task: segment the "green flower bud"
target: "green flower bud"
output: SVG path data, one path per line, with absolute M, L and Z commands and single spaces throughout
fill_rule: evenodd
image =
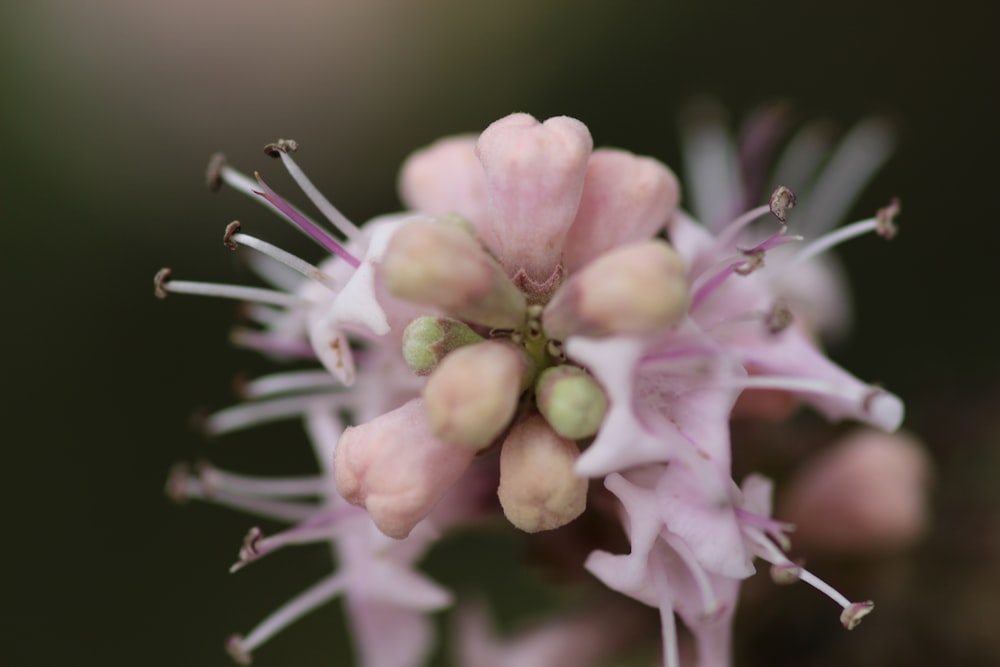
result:
M 445 355 L 459 347 L 483 341 L 482 337 L 465 324 L 457 320 L 445 317 L 425 316 L 412 320 L 403 332 L 403 356 L 410 368 L 418 375 L 429 375 Z
M 607 409 L 607 399 L 603 390 L 593 377 L 581 368 L 568 365 L 561 365 L 548 368 L 540 375 L 536 385 L 536 403 L 539 410 L 551 426 L 560 436 L 571 439 L 579 439 L 593 436 L 600 427 Z

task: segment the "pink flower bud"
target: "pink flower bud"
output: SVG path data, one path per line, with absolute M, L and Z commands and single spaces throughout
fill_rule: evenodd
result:
M 522 352 L 508 343 L 492 340 L 459 348 L 445 357 L 430 376 L 423 390 L 424 403 L 430 430 L 444 442 L 473 451 L 487 447 L 502 433 L 514 415 L 527 370 L 527 362 Z
M 656 331 L 678 322 L 685 315 L 688 305 L 688 289 L 683 262 L 670 245 L 660 239 L 620 247 L 603 255 L 572 276 L 556 293 L 544 310 L 543 325 L 546 335 L 562 341 L 570 335 L 600 336 L 612 334 L 632 334 Z
M 383 273 L 387 290 L 397 297 L 420 304 L 438 307 L 458 319 L 496 328 L 515 328 L 523 324 L 526 308 L 525 299 L 499 265 L 470 233 L 457 224 L 427 220 L 420 220 L 404 225 L 392 238 L 382 261 Z
M 433 436 L 428 427 L 421 400 L 416 399 L 363 425 L 346 429 L 338 442 L 335 455 L 335 471 L 338 490 L 343 497 L 353 504 L 365 507 L 379 529 L 388 536 L 399 539 L 405 538 L 417 523 L 427 516 L 440 499 L 463 474 L 473 458 L 474 451 L 446 445 Z
M 866 430 L 852 435 L 810 464 L 795 477 L 782 503 L 782 517 L 796 525 L 795 542 L 802 547 L 854 554 L 890 551 L 908 547 L 924 533 L 928 519 L 926 491 L 930 475 L 930 462 L 919 443 L 907 436 Z
M 518 423 L 505 440 L 500 454 L 500 480 L 498 495 L 506 517 L 519 529 L 531 533 L 558 528 L 578 517 L 585 510 L 588 480 L 575 475 L 574 467 L 579 451 L 575 443 L 556 434 L 541 416 L 534 415 Z
M 564 241 L 578 210 L 589 158 L 592 150 L 592 139 L 585 125 L 574 119 L 566 117 L 550 118 L 542 124 L 528 114 L 513 114 L 491 124 L 480 136 L 476 149 L 486 174 L 491 220 L 499 247 L 499 258 L 510 273 L 523 269 L 531 280 L 543 282 L 551 276 L 561 258 Z

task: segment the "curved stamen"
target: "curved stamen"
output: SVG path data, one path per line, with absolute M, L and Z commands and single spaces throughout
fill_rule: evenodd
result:
M 298 149 L 295 142 L 280 142 L 276 145 L 270 144 L 264 150 L 272 157 L 280 158 L 284 166 L 303 192 L 336 229 L 350 239 L 357 239 L 360 235 L 360 229 L 349 220 L 335 207 L 328 200 L 311 181 L 292 158 L 290 153 Z M 273 146 L 274 150 L 268 151 Z
M 307 302 L 298 296 L 267 289 L 235 285 L 191 281 L 169 280 L 171 273 L 170 269 L 164 268 L 159 271 L 154 278 L 154 292 L 158 298 L 164 298 L 170 293 L 181 293 L 232 299 L 286 307 L 291 308 L 303 305 Z
M 214 488 L 202 480 L 188 474 L 185 466 L 175 466 L 166 485 L 168 495 L 173 499 L 181 501 L 195 499 L 234 509 L 264 518 L 293 523 L 303 522 L 316 514 L 316 504 L 256 497 Z
M 297 340 L 275 334 L 259 332 L 243 328 L 235 328 L 230 332 L 229 341 L 235 346 L 256 351 L 277 357 L 316 360 L 315 350 L 305 341 Z
M 893 218 L 899 211 L 899 205 L 898 200 L 893 200 L 888 206 L 879 210 L 878 214 L 874 217 L 847 225 L 824 235 L 807 244 L 787 262 L 783 264 L 780 270 L 772 275 L 772 279 L 777 280 L 787 271 L 844 242 L 874 231 L 884 238 L 891 239 L 896 233 Z
M 771 212 L 772 208 L 768 205 L 763 205 L 748 211 L 731 222 L 718 234 L 712 248 L 711 253 L 716 254 L 720 251 L 730 246 L 735 240 L 741 231 L 754 221 Z
M 258 624 L 245 637 L 233 636 L 226 640 L 226 648 L 239 664 L 249 664 L 249 654 L 282 630 L 313 610 L 333 599 L 344 590 L 347 579 L 343 574 L 335 574 L 321 580 L 285 604 Z
M 198 470 L 202 481 L 208 488 L 229 491 L 245 495 L 273 497 L 299 497 L 324 495 L 329 490 L 329 481 L 317 476 L 289 477 L 261 477 L 242 475 L 219 469 L 206 463 L 201 463 Z
M 346 406 L 348 397 L 336 391 L 328 391 L 253 403 L 236 405 L 214 413 L 205 421 L 205 430 L 212 435 L 219 435 L 245 429 L 259 424 L 293 418 L 301 416 L 315 405 L 322 404 L 333 410 Z
M 263 376 L 244 384 L 241 388 L 241 395 L 248 399 L 259 399 L 281 394 L 303 392 L 313 392 L 319 390 L 334 390 L 341 386 L 326 370 L 311 370 L 306 371 L 279 373 Z
M 239 232 L 240 226 L 238 222 L 234 221 L 227 226 L 224 238 L 224 243 L 233 250 L 237 249 L 241 244 L 249 247 L 269 257 L 294 270 L 304 276 L 321 284 L 332 292 L 337 293 L 338 287 L 333 278 L 315 266 L 269 243 L 252 236 Z
M 298 229 L 330 252 L 342 258 L 355 268 L 360 267 L 360 261 L 346 250 L 336 239 L 309 219 L 275 192 L 264 182 L 259 173 L 255 173 L 256 180 L 261 190 L 255 189 L 251 191 L 269 202 L 289 221 Z

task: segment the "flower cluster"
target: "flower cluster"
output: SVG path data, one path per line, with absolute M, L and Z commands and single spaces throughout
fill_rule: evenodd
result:
M 904 407 L 896 396 L 852 376 L 827 358 L 813 340 L 824 324 L 787 285 L 831 246 L 868 231 L 891 237 L 896 203 L 869 219 L 809 240 L 788 231 L 796 194 L 779 185 L 764 204 L 707 227 L 681 210 L 678 181 L 665 164 L 620 150 L 594 149 L 588 128 L 575 119 L 510 114 L 478 135 L 446 138 L 409 157 L 399 183 L 406 210 L 354 226 L 323 197 L 291 158 L 297 144 L 284 140 L 267 146 L 338 233 L 329 232 L 265 185 L 215 158 L 209 168 L 210 186 L 225 184 L 260 200 L 328 250 L 329 258 L 316 266 L 242 231 L 238 222 L 226 228 L 225 244 L 259 252 L 255 265 L 274 290 L 174 280 L 167 269 L 156 275 L 156 294 L 201 293 L 247 301 L 258 327 L 234 332 L 234 341 L 276 358 L 312 358 L 322 368 L 270 375 L 247 383 L 245 403 L 210 416 L 207 429 L 220 434 L 276 419 L 301 419 L 317 456 L 319 474 L 298 478 L 253 478 L 208 467 L 176 469 L 167 486 L 173 497 L 211 500 L 292 525 L 274 536 L 251 528 L 233 571 L 285 546 L 326 541 L 335 556 L 336 571 L 227 644 L 234 658 L 245 665 L 256 648 L 297 618 L 335 597 L 344 599 L 360 664 L 370 667 L 416 667 L 424 662 L 433 642 L 428 614 L 451 604 L 450 593 L 418 571 L 416 564 L 441 533 L 504 516 L 516 529 L 533 534 L 569 527 L 586 511 L 628 540 L 624 554 L 596 547 L 585 558 L 585 569 L 606 587 L 660 611 L 664 666 L 680 665 L 676 616 L 691 630 L 698 665 L 728 665 L 730 626 L 740 584 L 762 558 L 779 582 L 806 581 L 839 603 L 844 627 L 853 628 L 874 605 L 849 600 L 787 556 L 789 525 L 771 517 L 771 482 L 758 474 L 734 483 L 731 468 L 730 418 L 735 411 L 775 418 L 803 402 L 832 419 L 851 418 L 889 432 L 901 425 Z M 592 664 L 614 640 L 615 632 L 590 633 L 584 628 L 616 625 L 602 609 L 556 625 L 536 653 L 492 647 L 479 612 L 466 610 L 458 635 L 465 664 Z M 712 172 L 711 131 L 701 127 L 702 145 L 690 148 L 700 172 Z M 722 201 L 728 191 L 704 192 L 694 198 L 701 203 Z M 560 663 L 554 644 L 560 636 L 573 659 Z M 576 634 L 598 637 L 582 656 Z

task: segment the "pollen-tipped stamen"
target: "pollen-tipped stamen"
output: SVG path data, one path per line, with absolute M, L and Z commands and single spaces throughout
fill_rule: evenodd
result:
M 345 249 L 335 238 L 304 215 L 280 196 L 264 182 L 259 173 L 255 173 L 257 183 L 262 190 L 252 189 L 253 194 L 258 195 L 273 205 L 293 226 L 327 250 L 343 259 L 354 268 L 360 267 L 360 261 Z
M 268 289 L 226 284 L 177 280 L 170 279 L 171 269 L 163 268 L 154 277 L 154 294 L 159 298 L 164 298 L 171 293 L 180 293 L 215 297 L 254 302 L 290 308 L 304 304 L 305 300 L 295 295 Z
M 297 143 L 291 140 L 279 140 L 278 144 L 269 144 L 265 147 L 265 151 L 270 157 L 280 158 L 284 166 L 303 192 L 332 225 L 349 239 L 357 239 L 360 235 L 360 229 L 349 220 L 335 207 L 328 200 L 311 181 L 293 159 L 290 154 L 298 149 Z
M 224 245 L 235 251 L 241 244 L 249 247 L 275 260 L 297 272 L 307 278 L 315 281 L 335 293 L 339 288 L 333 278 L 315 266 L 267 242 L 257 238 L 240 232 L 240 224 L 237 220 L 227 226 L 224 236 Z
M 250 664 L 250 654 L 271 638 L 303 616 L 338 596 L 345 589 L 346 579 L 342 574 L 334 574 L 313 585 L 281 607 L 262 621 L 245 636 L 233 635 L 226 640 L 226 649 L 238 664 Z

